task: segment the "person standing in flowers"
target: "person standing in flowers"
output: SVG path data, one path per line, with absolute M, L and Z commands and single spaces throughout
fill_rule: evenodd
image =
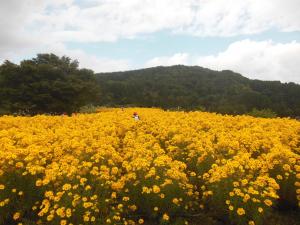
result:
M 140 121 L 140 118 L 138 114 L 136 113 L 138 112 L 134 112 L 133 115 L 134 120 L 138 121 L 139 119 Z

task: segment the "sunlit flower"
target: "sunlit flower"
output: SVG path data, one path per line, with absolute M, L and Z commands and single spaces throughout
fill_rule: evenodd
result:
M 245 214 L 245 210 L 242 208 L 238 208 L 237 210 L 237 214 L 241 216 Z
M 169 218 L 168 214 L 164 213 L 162 218 L 164 218 L 162 219 L 168 221 L 169 219 Z

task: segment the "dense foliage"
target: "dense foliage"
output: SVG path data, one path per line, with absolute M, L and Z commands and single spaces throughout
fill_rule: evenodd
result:
M 255 108 L 258 110 L 269 109 L 280 116 L 300 116 L 300 85 L 293 83 L 281 83 L 278 81 L 269 81 L 251 80 L 229 70 L 219 72 L 199 67 L 175 66 L 170 67 L 159 67 L 126 72 L 106 73 L 97 74 L 97 79 L 102 91 L 100 104 L 105 105 L 132 105 L 150 107 L 175 108 L 180 107 L 186 109 L 200 109 L 204 108 L 209 111 L 233 114 L 242 114 L 250 112 Z
M 0 224 L 50 224 L 54 225 L 89 224 L 122 224 L 126 225 L 143 224 L 213 224 L 209 219 L 223 224 L 258 225 L 283 224 L 299 225 L 300 187 L 300 148 L 299 144 L 300 122 L 290 119 L 260 119 L 248 116 L 225 116 L 203 112 L 167 112 L 157 109 L 101 109 L 100 113 L 92 114 L 79 114 L 71 116 L 51 116 L 19 117 L 5 116 L 0 118 Z M 284 210 L 289 219 L 284 222 L 272 220 Z M 131 116 L 135 110 L 139 113 L 141 120 L 136 122 Z
M 66 57 L 59 57 L 53 54 L 39 54 L 35 59 L 21 61 L 20 66 L 7 61 L 0 66 L 0 114 L 21 113 L 31 114 L 46 113 L 78 112 L 83 106 L 85 110 L 89 105 L 104 106 L 127 106 L 160 107 L 166 109 L 198 110 L 234 114 L 269 115 L 300 117 L 300 85 L 293 83 L 282 83 L 278 81 L 267 81 L 251 80 L 229 70 L 219 72 L 195 66 L 191 67 L 184 66 L 158 67 L 133 71 L 95 74 L 90 70 L 78 68 L 78 62 Z
M 67 57 L 59 57 L 53 54 L 39 54 L 36 58 L 22 61 L 19 66 L 8 61 L 4 62 L 0 67 L 0 114 L 21 112 L 26 114 L 47 113 L 60 113 L 65 112 L 69 113 L 77 110 L 82 106 L 92 102 L 98 93 L 97 86 L 95 83 L 95 78 L 93 71 L 85 69 L 78 69 L 78 61 L 73 61 Z

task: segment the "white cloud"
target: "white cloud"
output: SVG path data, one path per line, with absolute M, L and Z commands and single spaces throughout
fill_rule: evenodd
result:
M 128 61 L 121 59 L 112 59 L 100 57 L 86 53 L 81 49 L 72 50 L 65 47 L 64 40 L 66 40 L 69 34 L 69 40 L 76 41 L 76 38 L 81 38 L 81 40 L 88 40 L 88 38 L 83 36 L 80 32 L 76 33 L 75 31 L 69 32 L 64 30 L 67 23 L 68 15 L 67 13 L 64 18 L 62 17 L 65 10 L 69 12 L 74 11 L 75 14 L 79 9 L 72 5 L 73 0 L 46 0 L 42 1 L 38 0 L 27 0 L 21 1 L 17 0 L 3 1 L 0 0 L 0 29 L 6 32 L 1 32 L 0 37 L 0 62 L 1 64 L 6 58 L 17 63 L 21 60 L 35 55 L 37 53 L 54 53 L 60 56 L 67 55 L 73 59 L 77 59 L 80 63 L 80 67 L 84 67 L 92 69 L 96 72 L 101 72 L 127 70 L 130 66 Z M 45 24 L 41 18 L 45 18 L 45 16 L 50 20 Z M 47 16 L 48 10 L 53 17 Z M 56 19 L 64 19 L 61 23 Z M 57 18 L 52 13 L 57 13 Z M 72 19 L 75 15 L 73 15 L 70 19 Z
M 64 51 L 64 53 L 59 55 L 63 55 L 65 54 L 75 59 L 78 59 L 80 63 L 80 67 L 94 70 L 94 72 L 104 72 L 123 71 L 128 70 L 132 68 L 129 61 L 125 60 L 116 60 L 107 58 L 103 58 L 92 55 L 90 55 L 80 50 L 76 50 L 72 51 L 68 50 L 70 51 Z
M 84 68 L 86 68 L 94 70 L 94 72 L 103 72 L 120 71 L 129 70 L 131 67 L 130 62 L 126 60 L 112 59 L 100 57 L 90 54 L 88 54 L 82 50 L 78 49 L 71 49 L 73 50 L 68 49 L 62 44 L 57 44 L 49 46 L 46 48 L 41 49 L 40 52 L 50 52 L 55 54 L 59 56 L 63 56 L 65 55 L 73 59 L 77 59 L 79 62 L 79 67 Z
M 187 27 L 183 28 L 183 31 L 198 36 L 231 36 L 243 34 L 252 34 L 261 32 L 272 28 L 284 31 L 300 31 L 300 22 L 299 18 L 300 14 L 300 7 L 299 0 L 288 0 L 286 1 L 278 0 L 201 0 L 195 3 L 197 10 L 194 10 L 193 19 L 191 23 Z
M 232 36 L 242 34 L 251 34 L 256 33 L 273 28 L 285 31 L 300 31 L 300 7 L 299 0 L 288 0 L 288 1 L 276 0 L 168 0 L 88 0 L 84 6 L 69 2 L 69 7 L 58 7 L 48 12 L 44 11 L 34 19 L 43 27 L 40 27 L 43 31 L 49 33 L 52 39 L 56 40 L 67 41 L 93 42 L 102 41 L 114 41 L 120 38 L 132 38 L 143 33 L 150 33 L 166 29 L 176 32 L 187 33 L 191 35 L 202 36 Z
M 156 57 L 146 62 L 145 66 L 148 67 L 160 66 L 161 65 L 168 66 L 182 64 L 188 64 L 189 55 L 186 53 L 177 53 L 170 57 Z
M 12 53 L 0 54 L 0 65 L 6 58 L 15 63 L 17 63 L 26 58 L 30 58 L 38 53 L 53 53 L 59 56 L 67 56 L 74 60 L 79 60 L 79 68 L 86 68 L 94 70 L 94 72 L 104 72 L 123 71 L 127 70 L 132 69 L 132 66 L 128 60 L 122 59 L 113 59 L 102 57 L 97 56 L 92 54 L 89 54 L 84 51 L 80 49 L 70 49 L 66 48 L 64 44 L 59 42 L 53 43 L 46 43 L 45 41 L 44 45 L 39 44 L 30 49 L 28 48 L 20 50 L 18 55 L 13 52 Z M 6 57 L 1 59 L 4 54 Z
M 226 50 L 215 55 L 201 56 L 194 56 L 182 53 L 167 57 L 157 57 L 148 61 L 145 65 L 147 66 L 168 65 L 182 64 L 189 65 L 197 65 L 217 70 L 224 70 L 229 69 L 238 72 L 247 77 L 252 79 L 269 80 L 279 80 L 283 82 L 293 82 L 300 83 L 300 57 L 299 59 L 300 51 L 300 43 L 296 41 L 284 44 L 280 43 L 275 43 L 271 41 L 265 41 L 257 42 L 246 39 L 244 40 L 232 43 Z M 183 60 L 173 60 L 181 58 Z
M 269 29 L 274 28 L 284 31 L 300 31 L 300 7 L 299 0 L 225 0 L 109 0 L 86 0 L 82 1 L 64 0 L 12 0 L 8 1 L 0 1 L 0 29 L 7 31 L 0 34 L 0 48 L 12 42 L 19 42 L 24 45 L 30 42 L 35 43 L 37 39 L 41 41 L 46 40 L 56 42 L 74 41 L 83 42 L 114 41 L 120 38 L 132 38 L 144 33 L 150 33 L 166 29 L 175 32 L 181 32 L 199 36 L 228 36 L 257 33 Z
M 300 42 L 292 42 L 284 44 L 279 43 L 275 43 L 271 41 L 265 41 L 257 42 L 249 40 L 243 40 L 231 44 L 225 51 L 215 55 L 200 57 L 196 60 L 196 64 L 219 70 L 226 69 L 230 69 L 238 72 L 252 79 L 271 80 L 279 80 L 285 82 L 292 81 L 300 83 Z
M 37 49 L 43 46 L 55 43 L 57 41 L 49 39 L 49 33 L 41 33 L 42 28 L 40 26 L 36 26 L 37 20 L 46 10 L 48 6 L 55 7 L 63 7 L 72 3 L 72 0 L 26 0 L 22 1 L 16 0 L 10 0 L 8 1 L 0 1 L 0 31 L 1 29 L 0 38 L 0 62 L 6 59 L 12 59 L 17 56 L 27 54 L 31 49 L 35 48 Z
M 123 38 L 135 38 L 142 34 L 152 33 L 163 30 L 197 36 L 229 36 L 258 33 L 270 29 L 277 29 L 281 31 L 300 31 L 300 7 L 299 0 L 195 0 L 76 0 L 12 0 L 6 1 L 0 0 L 0 62 L 6 59 L 17 59 L 40 52 L 57 52 L 76 57 L 80 60 L 81 64 L 100 71 L 125 69 L 130 67 L 128 61 L 120 60 L 104 59 L 85 53 L 83 49 L 73 50 L 67 49 L 65 43 L 69 41 L 76 42 L 90 42 L 113 41 Z M 263 53 L 269 55 L 260 59 L 266 62 L 268 57 L 280 61 L 272 64 L 273 71 L 266 71 L 257 60 L 252 59 L 252 69 L 250 70 L 248 65 L 243 64 L 232 56 L 228 59 L 222 58 L 222 54 L 198 59 L 212 64 L 221 66 L 224 61 L 231 59 L 227 64 L 251 76 L 260 76 L 264 71 L 264 76 L 275 75 L 271 78 L 277 79 L 278 74 L 295 74 L 294 64 L 295 60 L 286 61 L 282 58 L 290 58 L 298 52 L 289 48 L 289 46 L 298 47 L 298 43 L 283 45 L 283 50 L 276 44 L 267 42 L 263 44 L 258 44 L 254 47 L 265 49 Z M 165 64 L 186 63 L 188 56 L 182 53 L 170 58 L 155 58 L 148 65 L 155 65 L 161 62 Z M 223 53 L 235 52 L 234 44 Z M 245 55 L 256 55 L 246 50 Z M 55 46 L 60 46 L 60 51 L 56 50 Z M 269 53 L 275 48 L 277 52 Z M 236 57 L 241 56 L 239 51 Z

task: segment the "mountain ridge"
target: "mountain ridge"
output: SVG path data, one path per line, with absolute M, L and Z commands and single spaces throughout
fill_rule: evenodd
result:
M 293 83 L 297 85 L 300 85 L 300 84 L 297 83 L 292 81 L 287 82 L 283 82 L 279 80 L 268 80 L 256 79 L 248 78 L 247 76 L 243 75 L 242 74 L 229 69 L 219 70 L 210 69 L 205 67 L 195 65 L 189 66 L 181 64 L 175 64 L 177 65 L 165 66 L 157 66 L 142 68 L 128 70 L 124 70 L 109 72 L 99 72 L 95 73 L 95 75 L 99 76 L 103 75 L 123 73 L 139 72 L 143 71 L 159 69 L 178 68 L 178 67 L 187 68 L 199 69 L 216 72 L 221 72 L 219 73 L 226 72 L 230 72 L 233 74 L 239 75 L 240 76 L 246 79 L 254 81 L 274 82 L 279 82 L 282 84 L 286 84 Z
M 180 107 L 188 109 L 194 109 L 203 107 L 208 110 L 222 113 L 239 114 L 247 113 L 254 108 L 259 109 L 270 109 L 282 116 L 296 116 L 300 115 L 300 85 L 293 82 L 285 83 L 278 81 L 265 81 L 254 79 L 250 79 L 239 73 L 229 70 L 216 71 L 198 66 L 192 66 L 177 65 L 173 66 L 161 66 L 129 71 L 102 73 L 95 74 L 99 86 L 102 91 L 101 105 L 133 105 L 150 107 L 150 106 L 166 108 Z

